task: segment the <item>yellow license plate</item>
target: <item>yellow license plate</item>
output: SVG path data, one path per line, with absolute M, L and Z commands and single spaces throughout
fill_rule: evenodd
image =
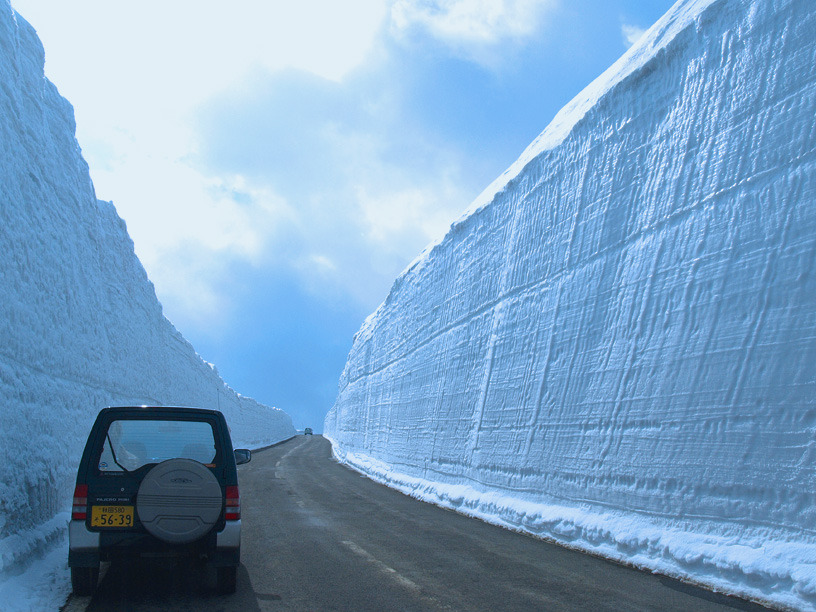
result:
M 91 527 L 129 527 L 133 526 L 134 506 L 92 506 L 91 519 Z

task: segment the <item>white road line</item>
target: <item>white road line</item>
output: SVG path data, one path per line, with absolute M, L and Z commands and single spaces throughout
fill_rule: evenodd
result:
M 304 445 L 303 444 L 303 440 L 301 440 L 297 445 L 288 450 L 281 456 L 281 460 L 285 459 L 293 452 L 300 449 L 300 446 Z
M 354 553 L 373 565 L 380 571 L 408 589 L 419 592 L 420 588 L 416 583 L 398 573 L 397 571 L 376 558 L 368 552 L 360 547 L 355 543 L 351 541 L 342 541 L 341 543 Z

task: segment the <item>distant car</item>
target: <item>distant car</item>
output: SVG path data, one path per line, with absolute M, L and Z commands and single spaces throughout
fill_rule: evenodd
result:
M 307 426 L 304 431 L 304 435 L 313 435 L 313 431 L 312 428 L 308 428 Z
M 223 413 L 213 410 L 171 407 L 111 407 L 100 411 L 91 430 L 79 465 L 69 528 L 69 564 L 74 594 L 89 595 L 96 589 L 101 561 L 152 554 L 205 558 L 216 570 L 217 588 L 222 593 L 235 593 L 237 569 L 240 563 L 241 515 L 236 465 L 250 462 L 251 452 L 245 449 L 233 449 L 228 427 Z

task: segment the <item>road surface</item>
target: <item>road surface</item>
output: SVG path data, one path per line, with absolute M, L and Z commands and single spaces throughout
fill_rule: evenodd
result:
M 148 611 L 160 610 L 221 611 L 471 611 L 697 611 L 764 610 L 754 604 L 716 594 L 660 576 L 645 573 L 506 530 L 417 501 L 371 481 L 331 460 L 329 442 L 320 436 L 301 436 L 253 455 L 252 462 L 239 468 L 243 522 L 242 565 L 239 569 L 237 594 L 224 596 L 214 593 L 214 577 L 201 565 L 161 559 L 110 565 L 93 599 L 69 602 L 69 609 Z

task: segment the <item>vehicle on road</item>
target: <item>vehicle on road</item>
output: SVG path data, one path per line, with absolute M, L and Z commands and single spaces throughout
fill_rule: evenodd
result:
M 217 587 L 222 594 L 235 592 L 237 568 L 240 564 L 241 512 L 236 466 L 251 461 L 251 452 L 246 449 L 233 449 L 228 426 L 222 412 L 191 407 L 112 407 L 101 410 L 89 434 L 78 469 L 69 532 L 69 564 L 74 594 L 91 595 L 97 587 L 100 563 L 120 558 L 146 555 L 163 556 L 185 556 L 205 560 L 216 569 Z
M 304 431 L 304 435 L 313 435 L 313 431 L 312 428 L 307 427 Z

